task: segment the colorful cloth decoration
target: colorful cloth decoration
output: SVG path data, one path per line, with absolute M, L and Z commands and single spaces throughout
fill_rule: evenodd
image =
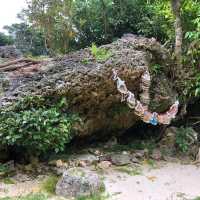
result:
M 149 123 L 153 125 L 164 124 L 170 124 L 171 120 L 175 118 L 178 111 L 179 101 L 176 101 L 170 108 L 167 112 L 160 114 L 153 112 L 148 111 L 148 105 L 144 105 L 139 101 L 135 99 L 135 97 L 134 93 L 133 93 L 127 89 L 125 82 L 118 77 L 117 71 L 113 69 L 113 80 L 117 82 L 117 89 L 120 93 L 122 96 L 122 101 L 126 101 L 128 106 L 132 109 L 134 109 L 135 114 L 141 118 L 145 123 Z M 141 79 L 142 79 L 142 83 L 141 87 L 143 90 L 143 94 L 140 95 L 140 97 L 143 97 L 146 104 L 148 102 L 149 96 L 150 79 L 150 75 L 148 71 L 145 71 L 142 76 Z
M 153 125 L 157 125 L 158 123 L 158 119 L 157 118 L 158 114 L 154 112 L 152 115 L 151 119 L 150 119 L 149 123 Z

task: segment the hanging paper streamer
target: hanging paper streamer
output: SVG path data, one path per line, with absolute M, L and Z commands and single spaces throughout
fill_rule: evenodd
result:
M 140 96 L 140 97 L 143 101 L 144 99 L 145 105 L 144 105 L 139 101 L 135 99 L 135 97 L 134 93 L 133 93 L 127 89 L 125 82 L 119 78 L 117 72 L 113 68 L 113 80 L 116 81 L 117 85 L 117 89 L 120 93 L 122 96 L 122 101 L 126 101 L 128 106 L 132 109 L 134 109 L 135 114 L 141 118 L 145 123 L 149 123 L 153 125 L 164 124 L 170 124 L 171 120 L 174 119 L 178 111 L 179 102 L 177 101 L 173 104 L 167 112 L 160 114 L 153 112 L 148 111 L 149 95 L 150 80 L 150 75 L 148 71 L 144 72 L 141 78 L 141 87 L 143 91 L 143 92 Z

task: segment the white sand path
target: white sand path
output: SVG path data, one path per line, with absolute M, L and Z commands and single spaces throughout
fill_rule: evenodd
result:
M 113 200 L 174 200 L 193 199 L 200 196 L 200 168 L 194 165 L 185 165 L 178 163 L 164 163 L 161 168 L 149 170 L 147 167 L 144 167 L 142 174 L 135 176 L 131 176 L 121 172 L 109 172 L 105 177 L 106 191 L 111 195 Z

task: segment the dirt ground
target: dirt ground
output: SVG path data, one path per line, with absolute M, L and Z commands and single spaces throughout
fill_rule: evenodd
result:
M 110 172 L 106 175 L 105 182 L 107 192 L 112 196 L 111 199 L 116 200 L 177 200 L 194 199 L 200 196 L 200 168 L 194 165 L 186 165 L 178 163 L 169 163 L 164 162 L 160 163 L 157 163 L 157 167 L 154 169 L 144 166 L 142 171 L 140 175 L 132 176 L 120 172 Z
M 145 164 L 141 166 L 139 171 L 132 171 L 135 173 L 131 173 L 125 168 L 127 167 L 119 168 L 112 167 L 104 171 L 102 175 L 104 178 L 105 186 L 106 190 L 106 194 L 108 194 L 108 200 L 192 200 L 200 196 L 200 167 L 190 164 L 182 164 L 179 162 L 164 162 L 158 161 L 152 166 Z M 38 192 L 40 189 L 40 183 L 44 180 L 44 176 L 40 176 L 30 180 L 24 176 L 24 182 L 15 182 L 15 184 L 10 184 L 0 183 L 0 197 L 4 197 L 9 196 L 9 197 L 25 195 L 34 192 Z

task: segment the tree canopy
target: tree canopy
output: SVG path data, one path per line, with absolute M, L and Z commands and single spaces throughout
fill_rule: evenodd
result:
M 166 1 L 156 0 L 83 0 L 27 0 L 28 8 L 22 11 L 19 16 L 24 19 L 24 23 L 20 24 L 15 24 L 8 28 L 9 32 L 16 37 L 14 37 L 18 47 L 24 52 L 29 52 L 35 55 L 50 53 L 48 54 L 66 53 L 72 50 L 89 46 L 93 43 L 99 45 L 108 43 L 120 37 L 125 33 L 132 33 L 149 37 L 154 37 L 161 42 L 171 48 L 173 48 L 175 40 L 175 35 L 174 26 L 175 18 L 173 6 L 173 1 L 165 0 Z M 200 8 L 200 2 L 197 0 L 180 0 L 180 18 L 182 21 L 183 30 L 182 31 L 184 45 L 183 50 L 194 40 L 199 40 L 200 36 L 199 31 L 200 22 L 199 18 Z M 21 48 L 19 43 L 23 44 Z M 20 39 L 25 38 L 23 41 Z

